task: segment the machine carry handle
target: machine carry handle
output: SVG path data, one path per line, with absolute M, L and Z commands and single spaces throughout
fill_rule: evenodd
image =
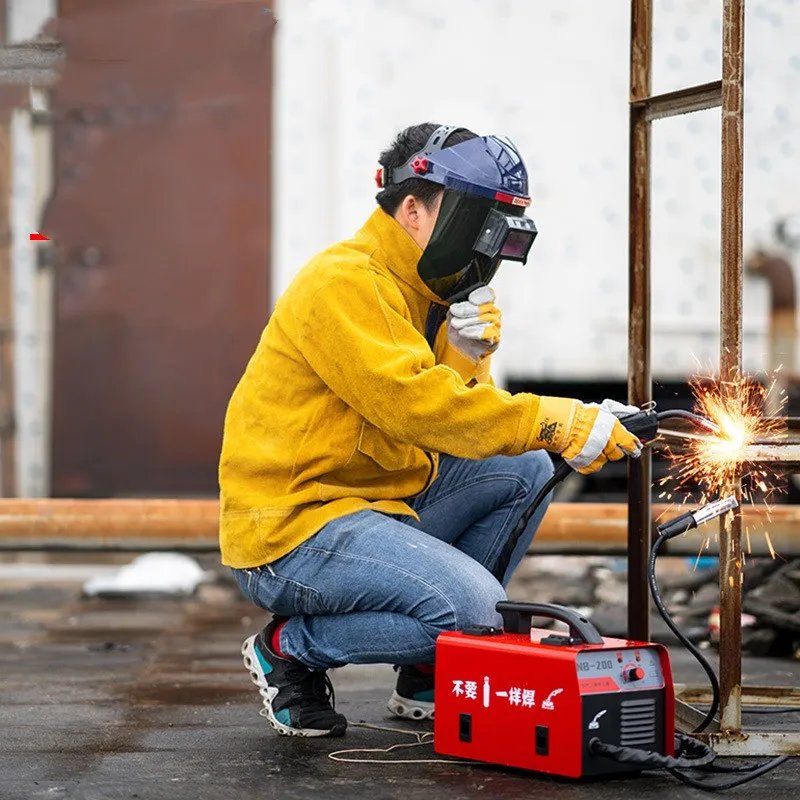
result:
M 585 644 L 603 644 L 604 640 L 589 620 L 574 610 L 563 606 L 551 604 L 528 603 L 508 601 L 501 601 L 496 604 L 496 610 L 503 617 L 503 628 L 506 633 L 523 634 L 529 634 L 531 630 L 531 617 L 535 616 L 555 619 L 566 623 L 569 627 L 570 639 L 574 639 Z

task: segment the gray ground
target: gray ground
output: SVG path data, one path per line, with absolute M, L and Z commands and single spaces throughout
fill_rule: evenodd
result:
M 181 799 L 349 797 L 390 798 L 537 798 L 556 793 L 565 800 L 605 797 L 629 798 L 706 796 L 661 774 L 588 783 L 565 782 L 498 768 L 442 764 L 387 765 L 336 763 L 327 754 L 339 748 L 385 747 L 412 738 L 353 726 L 344 740 L 298 740 L 277 737 L 258 714 L 259 699 L 239 659 L 240 641 L 263 622 L 263 616 L 239 599 L 229 585 L 205 586 L 193 600 L 82 600 L 76 576 L 46 574 L 36 580 L 13 581 L 14 572 L 7 567 L 0 575 L 0 798 L 85 798 L 89 800 L 115 800 L 123 798 Z M 395 679 L 390 667 L 349 667 L 333 674 L 339 708 L 351 720 L 417 731 L 426 727 L 396 722 L 385 713 L 385 702 Z M 796 759 L 734 794 L 788 799 L 800 781 L 800 760 Z M 790 660 L 746 659 L 746 683 L 799 685 L 800 664 Z M 675 649 L 673 665 L 678 681 L 701 684 L 699 668 Z M 435 758 L 430 746 L 403 752 L 406 758 Z M 800 714 L 784 718 L 781 724 L 800 728 Z M 782 721 L 771 717 L 767 722 L 774 728 Z

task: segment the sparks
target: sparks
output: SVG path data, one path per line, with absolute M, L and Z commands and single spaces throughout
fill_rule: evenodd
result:
M 700 490 L 699 503 L 704 504 L 729 491 L 738 476 L 742 476 L 742 500 L 750 503 L 758 501 L 769 507 L 771 496 L 786 490 L 780 470 L 769 465 L 747 462 L 746 447 L 758 441 L 772 440 L 785 431 L 785 421 L 775 417 L 766 417 L 764 411 L 768 398 L 778 396 L 775 379 L 766 387 L 749 379 L 738 376 L 730 380 L 721 381 L 706 377 L 697 377 L 689 382 L 695 399 L 694 411 L 717 424 L 721 430 L 721 436 L 704 436 L 687 439 L 685 448 L 674 453 L 668 446 L 666 453 L 672 465 L 671 475 L 660 481 L 660 485 L 675 484 L 683 490 Z M 779 406 L 783 406 L 786 398 L 780 393 Z M 767 538 L 770 552 L 774 553 L 771 543 Z M 750 533 L 747 529 L 748 553 Z

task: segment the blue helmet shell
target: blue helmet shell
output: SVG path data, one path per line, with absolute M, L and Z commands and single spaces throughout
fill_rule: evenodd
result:
M 517 148 L 508 138 L 492 135 L 474 138 L 442 149 L 441 145 L 453 128 L 441 127 L 432 134 L 424 149 L 412 156 L 406 164 L 398 168 L 379 170 L 379 186 L 401 183 L 410 178 L 429 180 L 451 189 L 520 206 L 530 206 L 527 169 Z
M 527 170 L 519 151 L 508 138 L 490 135 L 469 140 L 424 156 L 428 163 L 428 172 L 415 176 L 439 183 L 445 187 L 488 198 L 513 202 L 512 197 L 517 199 L 516 205 L 530 205 Z M 510 196 L 507 200 L 503 195 Z

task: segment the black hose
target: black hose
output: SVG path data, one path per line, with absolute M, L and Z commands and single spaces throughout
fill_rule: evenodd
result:
M 651 594 L 659 614 L 678 639 L 696 659 L 707 675 L 712 688 L 712 704 L 705 718 L 693 732 L 697 733 L 703 731 L 715 717 L 719 707 L 720 691 L 718 679 L 711 665 L 698 648 L 681 631 L 667 611 L 661 598 L 656 579 L 655 569 L 657 557 L 662 544 L 676 534 L 666 534 L 662 533 L 652 547 L 649 561 L 648 580 Z
M 727 782 L 714 782 L 701 780 L 676 769 L 666 768 L 669 773 L 691 787 L 707 791 L 719 791 L 737 787 L 749 782 L 765 774 L 788 760 L 788 756 L 780 756 L 762 764 L 754 765 L 744 765 L 736 771 L 748 773 Z M 703 768 L 710 772 L 728 772 L 729 770 L 719 768 L 712 764 L 710 769 Z
M 688 769 L 705 767 L 711 764 L 716 757 L 713 749 L 698 740 L 679 734 L 675 734 L 675 752 L 679 755 L 675 756 L 664 755 L 655 752 L 606 743 L 595 737 L 589 741 L 588 748 L 592 754 L 606 757 L 619 763 L 631 764 L 639 766 L 643 769 Z
M 553 475 L 539 490 L 519 520 L 511 534 L 507 539 L 495 563 L 492 574 L 502 584 L 514 551 L 531 518 L 549 494 L 553 491 L 555 487 L 569 475 L 572 469 L 567 462 L 563 461 L 555 470 Z

